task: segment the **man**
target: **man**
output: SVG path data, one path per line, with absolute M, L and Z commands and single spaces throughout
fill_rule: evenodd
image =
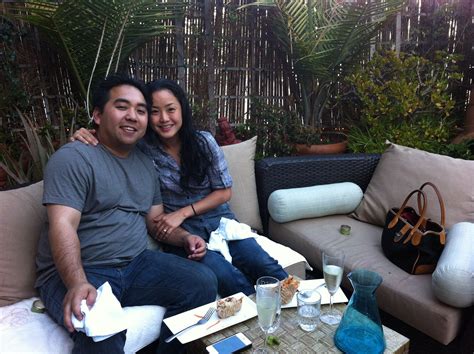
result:
M 96 288 L 108 281 L 122 306 L 159 305 L 167 308 L 167 317 L 215 300 L 218 284 L 213 273 L 202 264 L 160 252 L 147 250 L 147 225 L 151 232 L 154 225 L 153 219 L 163 213 L 158 177 L 150 160 L 135 147 L 136 143 L 145 133 L 148 120 L 149 105 L 145 88 L 140 82 L 119 76 L 111 76 L 100 84 L 93 97 L 93 118 L 96 125 L 99 149 L 78 142 L 67 144 L 52 156 L 45 171 L 43 203 L 47 206 L 49 229 L 41 235 L 37 259 L 38 273 L 37 287 L 48 311 L 56 322 L 64 324 L 74 340 L 74 352 L 90 353 L 94 352 L 113 353 L 122 353 L 125 340 L 125 330 L 101 342 L 95 342 L 84 334 L 74 331 L 70 314 L 81 320 L 80 304 L 84 298 L 90 308 L 94 304 L 97 294 Z M 176 229 L 170 239 L 184 247 L 200 250 L 196 258 L 202 257 L 205 252 L 197 236 L 190 235 L 182 229 Z M 162 340 L 172 333 L 163 324 L 158 352 L 175 353 L 183 349 L 177 340 L 167 344 Z

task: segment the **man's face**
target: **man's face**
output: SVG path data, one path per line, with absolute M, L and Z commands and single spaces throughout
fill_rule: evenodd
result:
M 144 136 L 147 127 L 148 115 L 145 98 L 139 90 L 133 86 L 127 85 L 121 85 L 111 89 L 109 93 L 109 99 L 104 107 L 103 112 L 99 112 L 97 108 L 94 111 L 93 115 L 95 123 L 99 126 L 98 133 L 98 138 L 101 143 L 117 156 L 126 157 L 138 140 Z

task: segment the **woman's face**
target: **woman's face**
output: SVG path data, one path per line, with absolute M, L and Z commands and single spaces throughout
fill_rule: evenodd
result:
M 166 140 L 175 138 L 182 126 L 182 113 L 181 106 L 178 100 L 171 91 L 165 89 L 156 91 L 152 94 L 152 105 L 151 124 L 152 128 L 159 136 L 161 140 Z

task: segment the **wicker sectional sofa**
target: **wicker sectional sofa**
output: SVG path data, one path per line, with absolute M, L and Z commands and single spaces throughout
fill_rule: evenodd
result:
M 378 305 L 381 309 L 444 344 L 450 343 L 464 327 L 466 313 L 471 312 L 472 308 L 468 310 L 449 306 L 439 301 L 433 294 L 431 274 L 425 275 L 410 275 L 393 264 L 384 256 L 380 244 L 382 230 L 381 226 L 357 220 L 349 215 L 332 215 L 315 218 L 309 218 L 282 223 L 275 222 L 268 213 L 267 202 L 272 192 L 283 189 L 304 187 L 342 182 L 353 182 L 360 186 L 362 190 L 366 191 L 382 155 L 374 154 L 344 154 L 340 155 L 299 156 L 284 158 L 269 158 L 258 161 L 256 165 L 256 173 L 260 212 L 265 231 L 270 238 L 295 250 L 303 255 L 314 268 L 321 270 L 321 252 L 335 249 L 344 251 L 346 255 L 345 274 L 356 268 L 365 268 L 378 272 L 383 278 L 383 282 L 376 292 Z M 351 232 L 349 236 L 342 235 L 339 231 L 341 224 L 351 225 Z M 345 276 L 342 286 L 351 291 L 350 283 Z
M 314 156 L 264 159 L 254 164 L 255 138 L 242 143 L 223 148 L 234 182 L 231 206 L 240 220 L 270 236 L 276 243 L 262 237 L 264 248 L 286 268 L 289 273 L 304 277 L 306 262 L 304 256 L 313 267 L 321 269 L 321 250 L 335 248 L 344 249 L 346 256 L 345 273 L 357 267 L 365 267 L 379 272 L 384 280 L 377 293 L 379 307 L 444 344 L 450 343 L 463 327 L 465 310 L 445 305 L 436 299 L 431 290 L 431 275 L 411 276 L 391 264 L 383 255 L 380 248 L 381 227 L 358 221 L 346 215 L 336 215 L 278 224 L 270 218 L 267 207 L 267 199 L 274 190 L 342 182 L 354 182 L 365 191 L 380 160 L 380 155 L 360 155 L 346 154 L 335 156 Z M 34 260 L 39 230 L 46 217 L 44 208 L 41 204 L 42 185 L 40 183 L 14 190 L 0 192 L 0 323 L 0 353 L 20 352 L 69 353 L 73 345 L 65 330 L 54 323 L 47 314 L 39 314 L 29 311 L 37 295 L 33 287 L 35 276 Z M 154 306 L 128 307 L 131 326 L 127 335 L 126 352 L 135 352 L 157 338 L 164 309 Z M 337 232 L 341 224 L 352 225 L 351 237 L 343 237 Z M 351 288 L 348 281 L 344 280 L 343 287 Z

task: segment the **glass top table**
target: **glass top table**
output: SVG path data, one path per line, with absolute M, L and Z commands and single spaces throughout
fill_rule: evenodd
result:
M 312 332 L 306 332 L 300 329 L 297 323 L 297 308 L 282 309 L 280 326 L 276 332 L 272 334 L 279 337 L 280 345 L 271 347 L 274 353 L 342 353 L 335 346 L 333 339 L 337 326 L 326 325 L 320 321 L 316 330 Z M 248 320 L 190 343 L 189 351 L 193 353 L 207 353 L 206 347 L 218 341 L 240 332 L 244 333 L 252 342 L 252 348 L 244 352 L 250 354 L 254 349 L 263 345 L 264 337 L 263 331 L 259 328 L 257 317 Z M 408 353 L 409 347 L 409 339 L 393 330 L 383 325 L 383 329 L 386 342 L 386 348 L 385 353 L 403 354 Z M 346 309 L 346 304 L 334 304 L 335 308 L 342 312 Z M 255 299 L 254 295 L 249 298 Z M 323 305 L 324 308 L 329 305 Z

